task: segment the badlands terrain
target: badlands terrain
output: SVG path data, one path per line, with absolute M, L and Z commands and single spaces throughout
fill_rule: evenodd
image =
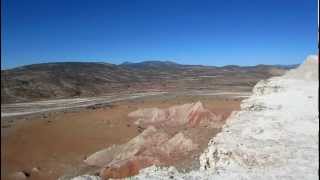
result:
M 2 71 L 1 88 L 2 92 L 1 121 L 1 138 L 2 142 L 1 151 L 1 179 L 69 179 L 84 174 L 89 174 L 92 179 L 122 178 L 137 175 L 136 178 L 182 178 L 195 177 L 195 179 L 204 179 L 198 174 L 210 174 L 216 161 L 214 157 L 210 157 L 212 142 L 208 143 L 210 139 L 219 133 L 218 137 L 226 131 L 226 119 L 236 119 L 234 114 L 229 118 L 233 111 L 240 111 L 240 104 L 242 100 L 252 95 L 252 88 L 258 81 L 272 77 L 284 75 L 287 70 L 296 66 L 277 66 L 261 65 L 249 67 L 231 66 L 222 67 L 183 65 L 170 62 L 162 62 L 153 61 L 140 63 L 126 63 L 119 65 L 115 65 L 103 63 L 54 63 L 33 65 Z M 248 104 L 246 100 L 242 105 L 253 111 L 261 106 Z M 233 142 L 235 147 L 241 141 L 241 135 L 235 133 L 237 142 Z M 257 95 L 258 85 L 264 83 L 259 83 L 255 88 L 253 96 Z M 264 95 L 264 85 L 259 92 Z M 297 78 L 295 73 L 291 73 L 290 77 Z M 240 148 L 240 158 L 244 154 Z M 309 84 L 316 84 L 311 79 Z M 176 167 L 167 169 L 168 165 Z M 238 127 L 243 128 L 250 125 Z

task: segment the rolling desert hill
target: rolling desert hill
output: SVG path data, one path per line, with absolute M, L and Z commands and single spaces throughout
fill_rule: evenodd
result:
M 24 66 L 20 67 L 1 71 L 1 103 L 30 102 L 28 101 L 80 97 L 88 97 L 104 95 L 117 92 L 177 91 L 185 91 L 206 89 L 207 90 L 223 90 L 231 85 L 236 89 L 240 89 L 246 91 L 250 91 L 253 85 L 262 79 L 277 75 L 281 75 L 288 69 L 296 66 L 267 65 L 247 66 L 248 67 L 234 66 L 227 66 L 221 67 L 194 65 L 183 65 L 168 61 L 144 61 L 146 62 L 134 63 L 127 62 L 119 65 L 104 63 L 80 62 L 67 62 L 36 64 Z

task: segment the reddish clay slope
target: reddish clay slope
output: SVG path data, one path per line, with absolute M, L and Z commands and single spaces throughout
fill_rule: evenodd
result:
M 121 178 L 131 176 L 137 174 L 140 169 L 153 165 L 167 165 L 175 161 L 179 161 L 189 156 L 191 152 L 199 150 L 199 145 L 190 137 L 197 136 L 192 129 L 199 126 L 211 128 L 215 127 L 220 127 L 222 124 L 222 117 L 216 115 L 204 108 L 201 102 L 179 105 L 164 109 L 154 108 L 140 109 L 129 114 L 129 116 L 136 119 L 136 123 L 147 128 L 140 134 L 125 144 L 110 147 L 106 149 L 99 151 L 88 157 L 85 161 L 88 165 L 97 166 L 102 168 L 100 174 L 104 178 Z

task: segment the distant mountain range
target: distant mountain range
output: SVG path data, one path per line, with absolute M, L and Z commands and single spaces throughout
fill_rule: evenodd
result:
M 202 89 L 213 89 L 230 85 L 236 85 L 250 88 L 259 80 L 275 75 L 281 75 L 286 70 L 296 67 L 298 65 L 262 65 L 241 67 L 233 65 L 220 67 L 197 65 L 183 65 L 168 61 L 146 61 L 137 63 L 126 62 L 119 65 L 104 63 L 82 62 L 60 62 L 54 63 L 34 64 L 1 71 L 1 95 L 2 103 L 24 102 L 36 100 L 41 100 L 76 97 L 95 96 L 118 92 L 126 92 L 149 91 L 153 90 L 166 91 L 197 90 Z M 207 78 L 211 76 L 220 78 L 213 79 Z
M 247 68 L 266 67 L 275 67 L 283 69 L 290 69 L 295 68 L 300 65 L 299 64 L 285 65 L 275 64 L 277 65 L 269 65 L 261 64 L 254 66 L 244 66 L 234 65 L 218 66 L 214 66 L 196 65 L 190 65 L 180 64 L 170 61 L 150 61 L 136 62 L 138 63 L 126 61 L 119 65 L 119 66 L 133 68 L 138 68 L 155 67 L 159 68 L 172 67 L 188 68 L 189 67 L 202 67 L 221 68 Z

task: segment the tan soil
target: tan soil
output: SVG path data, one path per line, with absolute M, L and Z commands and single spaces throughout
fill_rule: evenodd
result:
M 113 103 L 113 107 L 109 108 L 101 108 L 94 110 L 85 109 L 75 112 L 69 112 L 49 113 L 47 118 L 35 117 L 30 118 L 26 121 L 20 121 L 10 127 L 11 131 L 5 136 L 1 136 L 1 179 L 10 179 L 5 176 L 17 171 L 25 171 L 32 174 L 28 179 L 56 179 L 66 173 L 72 172 L 82 164 L 85 157 L 99 150 L 115 144 L 121 144 L 126 142 L 140 133 L 138 127 L 133 124 L 133 121 L 128 118 L 128 113 L 141 108 L 148 108 L 153 107 L 166 108 L 175 105 L 193 102 L 200 100 L 206 108 L 217 114 L 224 114 L 226 118 L 231 111 L 240 109 L 240 99 L 235 99 L 219 98 L 211 96 L 188 96 L 168 97 L 164 96 L 151 97 Z M 217 132 L 204 132 L 203 137 L 199 142 L 202 149 L 206 147 L 208 140 Z M 34 172 L 30 171 L 35 167 L 39 168 L 39 172 Z M 185 164 L 184 162 L 177 162 L 177 164 Z

